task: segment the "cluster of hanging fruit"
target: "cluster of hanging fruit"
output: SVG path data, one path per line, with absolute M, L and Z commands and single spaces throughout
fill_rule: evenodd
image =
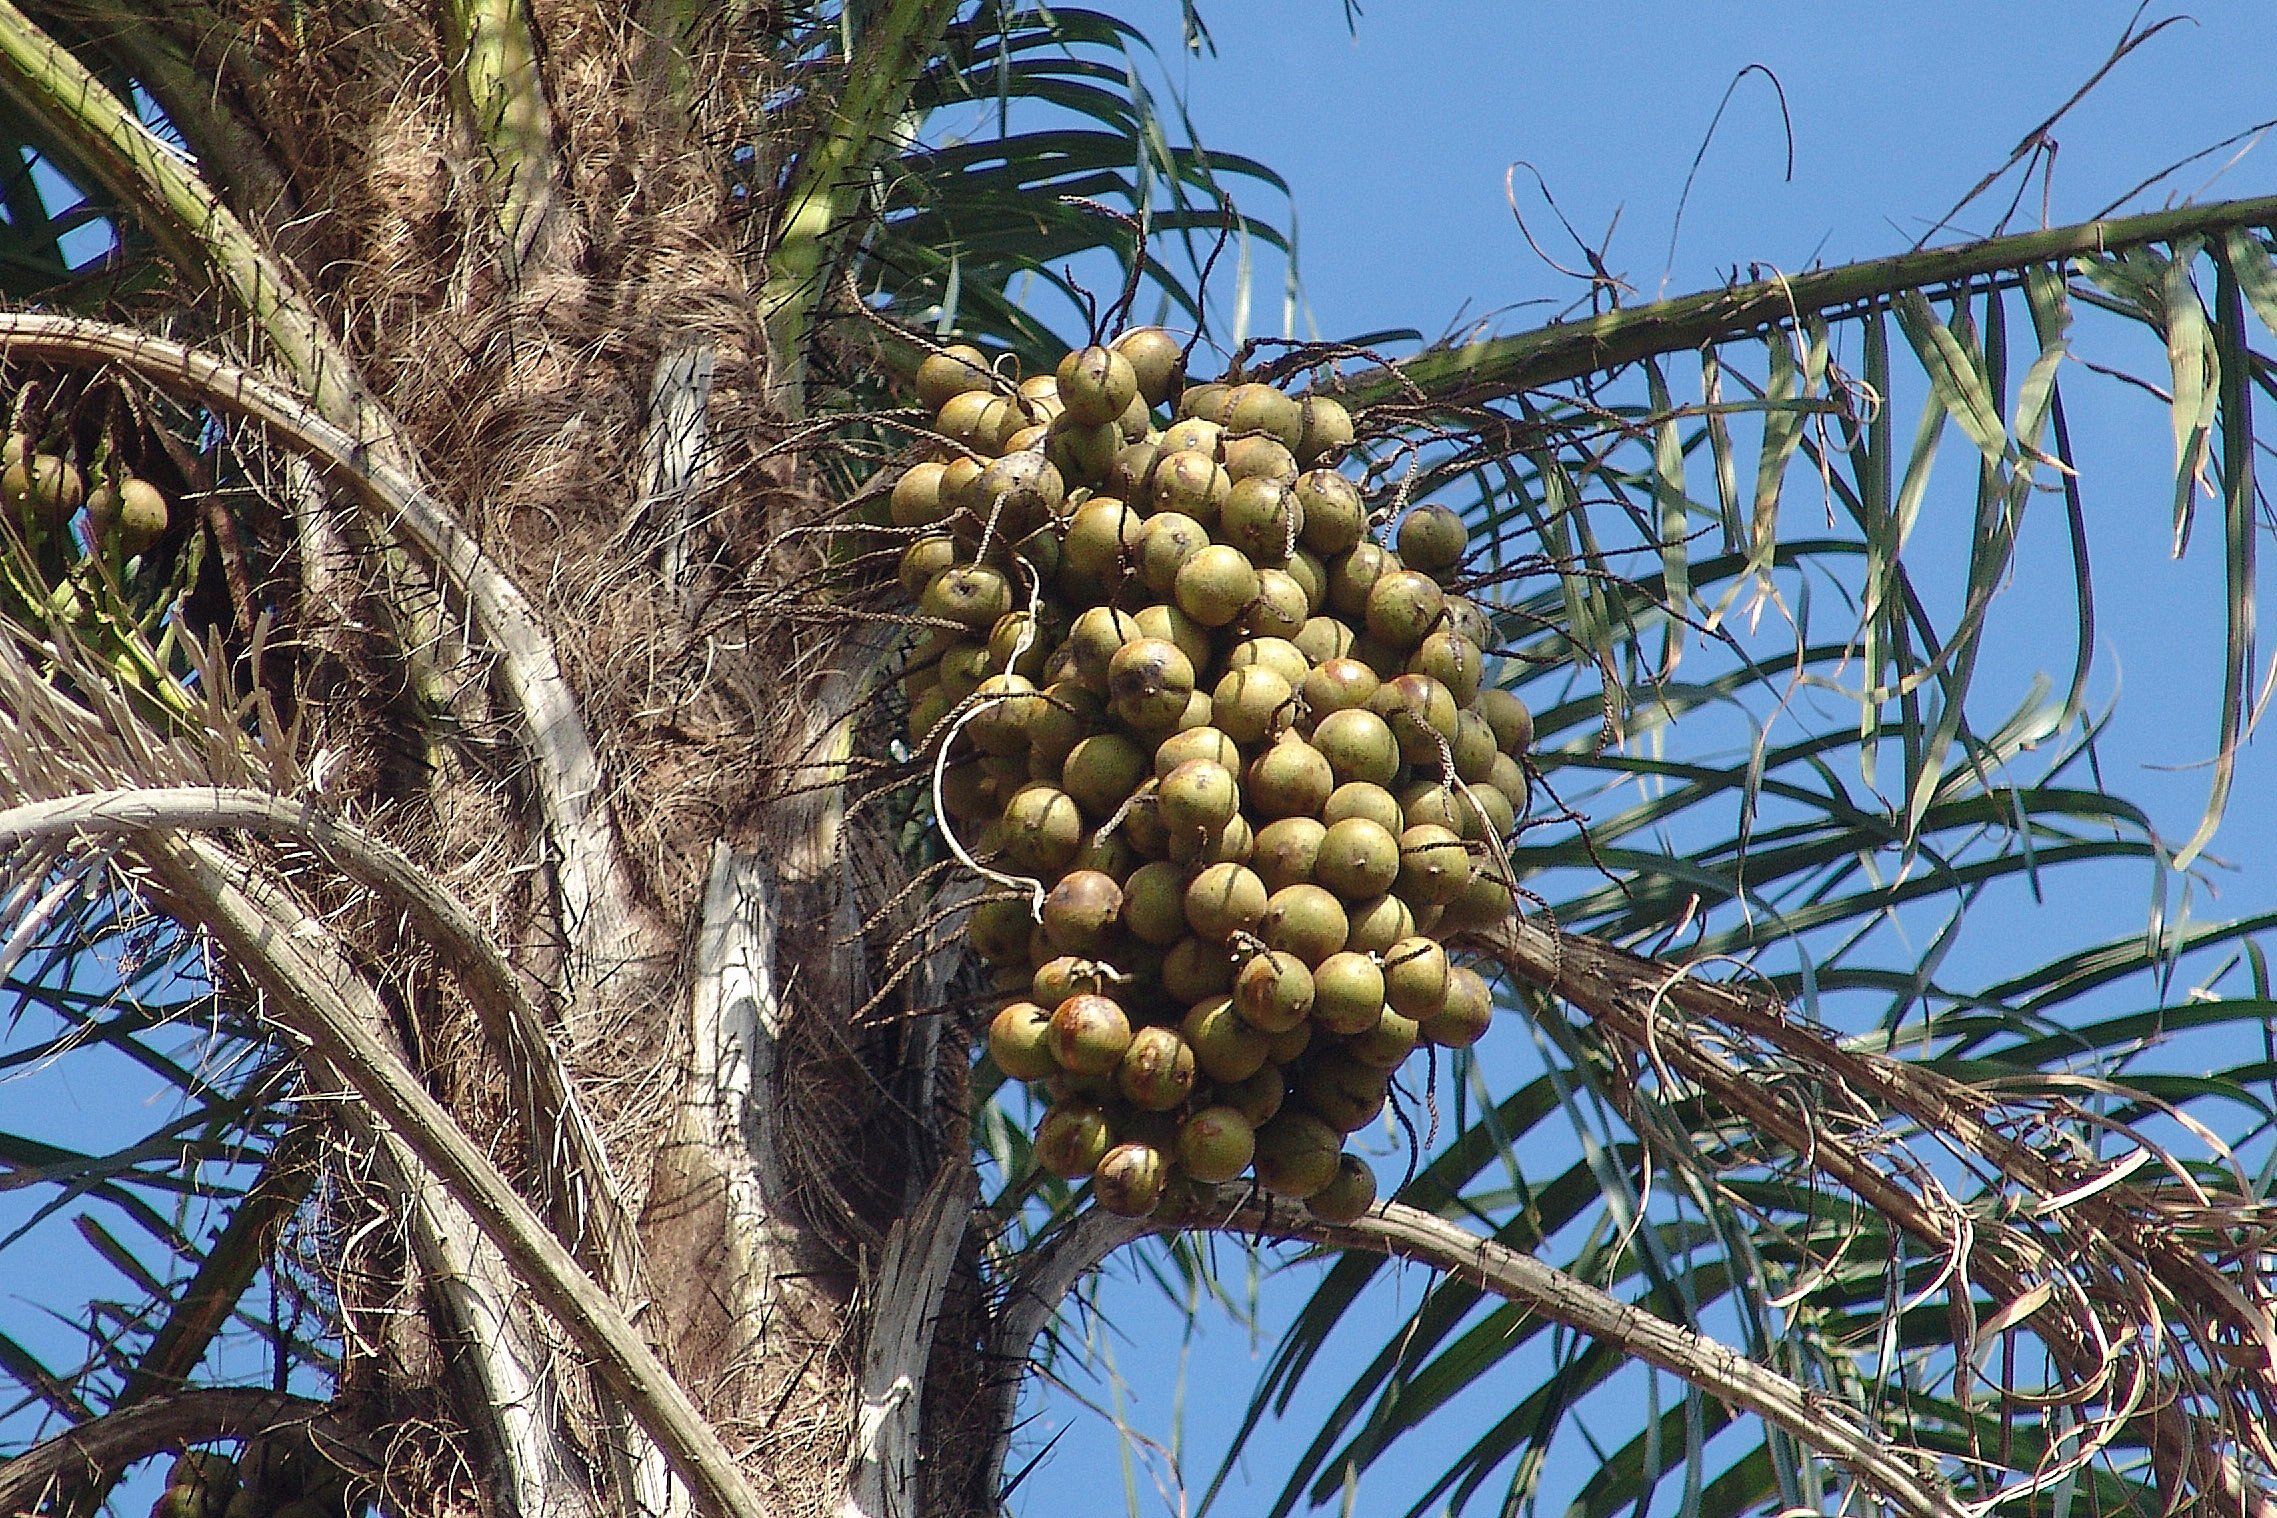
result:
M 1467 1047 L 1491 1020 L 1491 989 L 1441 939 L 1512 911 L 1513 885 L 1500 843 L 1526 808 L 1530 714 L 1510 693 L 1482 686 L 1489 619 L 1452 585 L 1467 550 L 1462 519 L 1436 504 L 1407 513 L 1392 550 L 1375 541 L 1361 489 L 1334 466 L 1355 435 L 1342 405 L 1253 382 L 1182 385 L 1183 353 L 1169 333 L 1145 327 L 1068 355 L 1054 374 L 1008 384 L 969 347 L 933 355 L 917 378 L 945 447 L 900 476 L 891 519 L 909 534 L 899 577 L 928 625 L 904 673 L 912 748 L 930 762 L 937 822 L 950 846 L 994 885 L 969 919 L 968 939 L 1009 999 L 992 1018 L 987 1047 L 1006 1076 L 1042 1084 L 1051 1099 L 1033 1140 L 1036 1160 L 1125 1216 L 1183 1210 L 1195 1184 L 1254 1178 L 1331 1222 L 1350 1222 L 1375 1200 L 1374 1175 L 1343 1143 L 1383 1111 L 1393 1075 L 1419 1045 Z
M 151 1518 L 344 1518 L 359 1505 L 351 1500 L 348 1475 L 324 1458 L 304 1438 L 288 1437 L 249 1441 L 238 1460 L 217 1452 L 192 1450 L 177 1457 L 170 1469 L 164 1489 L 152 1508 Z
M 36 538 L 64 539 L 72 519 L 85 507 L 89 542 L 98 550 L 115 549 L 120 557 L 131 558 L 145 552 L 163 536 L 168 524 L 168 503 L 162 492 L 148 481 L 125 473 L 101 480 L 90 493 L 81 472 L 67 454 L 43 450 L 35 439 L 21 432 L 10 432 L 0 448 L 0 503 L 19 529 Z

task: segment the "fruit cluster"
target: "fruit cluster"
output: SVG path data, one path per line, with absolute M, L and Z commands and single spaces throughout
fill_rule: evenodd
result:
M 83 505 L 87 513 L 89 540 L 99 549 L 115 543 L 123 558 L 145 553 L 163 535 L 169 522 L 167 498 L 150 482 L 125 473 L 88 491 L 79 469 L 63 454 L 43 451 L 22 432 L 11 432 L 0 447 L 0 504 L 15 521 L 39 534 L 62 535 Z
M 153 1506 L 150 1518 L 343 1518 L 361 1505 L 351 1500 L 347 1476 L 302 1437 L 251 1440 L 237 1461 L 215 1451 L 188 1451 L 174 1461 L 161 1494 Z
M 1362 491 L 1334 466 L 1354 436 L 1343 406 L 1253 382 L 1182 385 L 1182 351 L 1161 329 L 1143 328 L 1068 355 L 1055 374 L 1008 385 L 969 347 L 931 356 L 917 377 L 945 455 L 910 467 L 892 490 L 891 520 L 910 534 L 899 577 L 929 625 L 905 672 L 911 744 L 931 762 L 938 821 L 951 847 L 996 884 L 969 919 L 969 942 L 1012 998 L 992 1018 L 987 1045 L 1006 1076 L 1044 1083 L 1052 1099 L 1033 1141 L 1037 1162 L 1067 1179 L 1090 1177 L 1102 1206 L 1134 1217 L 1185 1205 L 1185 1186 L 1242 1176 L 1340 1223 L 1373 1203 L 1375 1178 L 1342 1144 L 1383 1110 L 1393 1074 L 1419 1044 L 1466 1047 L 1486 1029 L 1493 1005 L 1484 979 L 1450 959 L 1440 935 L 1501 919 L 1515 904 L 1500 841 L 1526 807 L 1530 715 L 1508 692 L 1481 687 L 1490 626 L 1481 608 L 1449 590 L 1466 552 L 1462 520 L 1443 506 L 1416 507 L 1399 526 L 1396 553 L 1374 541 Z

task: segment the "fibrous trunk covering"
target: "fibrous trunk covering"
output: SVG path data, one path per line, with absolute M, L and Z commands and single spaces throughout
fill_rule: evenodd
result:
M 454 515 L 464 575 L 354 501 L 334 474 L 279 460 L 257 509 L 233 521 L 243 626 L 270 619 L 254 678 L 295 722 L 311 791 L 354 800 L 357 828 L 435 883 L 497 955 L 488 965 L 398 896 L 287 843 L 232 842 L 268 888 L 333 931 L 393 1051 L 564 1236 L 681 1382 L 772 1512 L 906 1500 L 917 1405 L 875 1381 L 889 1362 L 927 1386 L 926 1418 L 963 1419 L 990 1401 L 965 1181 L 962 1038 L 900 1014 L 941 987 L 921 979 L 872 1006 L 863 927 L 894 894 L 896 863 L 833 789 L 850 757 L 885 634 L 838 585 L 830 616 L 809 614 L 825 497 L 766 351 L 756 293 L 761 234 L 736 184 L 764 184 L 785 125 L 761 111 L 774 79 L 725 29 L 673 35 L 669 17 L 539 2 L 328 6 L 275 17 L 161 11 L 117 32 L 128 69 L 175 56 L 198 78 L 169 108 L 233 212 L 277 255 L 344 350 L 371 453 Z M 341 1399 L 387 1457 L 387 1506 L 401 1512 L 682 1510 L 690 1499 L 450 1193 L 401 1143 L 370 1126 L 332 1154 L 321 1229 L 342 1329 Z M 971 1437 L 928 1472 L 929 1506 L 969 1507 L 990 1440 Z M 198 877 L 157 871 L 157 889 L 191 916 Z M 311 1102 L 340 1078 L 311 1059 Z M 867 1324 L 885 1314 L 895 1342 L 874 1348 Z

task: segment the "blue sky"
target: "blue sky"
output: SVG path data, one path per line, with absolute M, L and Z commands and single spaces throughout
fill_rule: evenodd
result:
M 1985 175 L 2104 64 L 2132 21 L 2141 32 L 2180 9 L 2128 4 L 1375 3 L 1349 28 L 1337 3 L 1202 6 L 1214 49 L 1180 48 L 1180 7 L 1168 0 L 1136 10 L 1207 146 L 1263 160 L 1289 182 L 1300 242 L 1301 302 L 1294 335 L 1333 337 L 1407 326 L 1430 337 L 1478 323 L 1502 330 L 1536 325 L 1572 302 L 1579 249 L 1560 229 L 1558 211 L 1636 292 L 1628 300 L 1903 250 L 1930 233 Z M 2187 837 L 2204 801 L 2220 669 L 2205 652 L 2220 641 L 2218 559 L 2171 560 L 2171 459 L 2164 409 L 2122 386 L 2066 374 L 2098 566 L 2098 702 L 2115 713 L 2104 751 L 2106 779 L 2149 809 L 2163 835 Z M 1952 219 L 1952 233 L 1986 233 L 2016 201 L 2011 230 L 2192 199 L 2277 193 L 2277 145 L 2256 145 L 2256 124 L 2277 116 L 2266 4 L 2197 5 L 2118 64 L 2048 135 L 2056 142 L 2053 172 L 2023 185 L 2014 171 Z M 1123 1383 L 1069 1376 L 1080 1396 L 1110 1407 L 1160 1448 L 1124 1442 L 1066 1392 L 1035 1398 L 1034 1446 L 1058 1438 L 1015 1506 L 1027 1513 L 1112 1511 L 1133 1491 L 1139 1512 L 1181 1512 L 1162 1450 L 1174 1449 L 1196 1499 L 1274 1341 L 1315 1275 L 1301 1264 L 1265 1281 L 1256 1336 L 1205 1308 L 1202 1334 L 1180 1341 L 1161 1289 L 1126 1266 L 1080 1326 L 1107 1345 Z M 2277 878 L 2259 842 L 2271 835 L 2269 755 L 2253 749 L 2215 849 L 2220 900 L 2193 897 L 2192 910 L 2228 916 L 2277 905 Z M 1990 678 L 2020 691 L 2034 673 L 2070 659 L 2071 612 L 2060 577 L 2030 555 L 2007 592 L 2001 623 L 2005 665 Z M 1986 973 L 2059 937 L 2132 930 L 2145 916 L 2139 878 L 2065 900 L 2059 916 L 2035 917 L 2027 904 L 1963 950 Z M 1357 1512 L 1396 1511 L 1521 1388 L 1489 1385 L 1470 1398 L 1468 1420 L 1419 1440 L 1406 1466 L 1371 1474 L 1357 1489 Z M 1320 1395 L 1300 1398 L 1217 1500 L 1219 1513 L 1262 1511 L 1276 1493 Z M 1379 1341 L 1420 1287 L 1412 1273 L 1362 1310 L 1379 1340 L 1354 1333 L 1321 1372 L 1325 1385 Z M 1254 270 L 1248 330 L 1277 336 L 1284 321 L 1281 272 L 1262 259 Z M 1524 1032 L 1498 1027 L 1488 1064 L 1504 1081 L 1525 1064 Z M 2157 376 L 2157 348 L 2114 343 L 2093 355 Z M 2144 190 L 2134 188 L 2177 162 L 2236 134 L 2247 136 Z M 1583 1474 L 1578 1465 L 1545 1476 L 1546 1510 Z M 1284 209 L 1257 196 L 1247 208 L 1277 218 Z

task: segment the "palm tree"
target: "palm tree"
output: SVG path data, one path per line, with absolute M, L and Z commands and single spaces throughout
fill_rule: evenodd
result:
M 41 1200 L 3 1247 L 23 1258 L 66 1222 L 109 1269 L 62 1309 L 77 1349 L 0 1334 L 17 1453 L 0 1467 L 0 1508 L 91 1512 L 139 1460 L 247 1440 L 234 1506 L 185 1459 L 172 1512 L 679 1513 L 994 1511 L 1006 1484 L 1021 1376 L 1070 1290 L 1123 1248 L 1199 1290 L 1243 1243 L 1335 1255 L 1256 1395 L 1258 1416 L 1309 1373 L 1347 1306 L 1392 1256 L 1437 1272 L 1295 1461 L 1279 1507 L 1332 1496 L 1463 1389 L 1491 1385 L 1499 1411 L 1420 1505 L 1527 1492 L 1573 1411 L 1643 1364 L 1686 1390 L 1627 1419 L 1582 1500 L 1605 1512 L 1671 1484 L 1690 1512 L 1745 1512 L 1862 1499 L 1924 1515 L 1982 1508 L 2270 1512 L 2277 1354 L 2256 1163 L 2267 1142 L 2261 1043 L 2206 1076 L 2145 1062 L 2170 1029 L 2257 1030 L 2269 1008 L 2252 920 L 2073 947 L 1985 986 L 1947 977 L 1950 936 L 1979 902 L 2122 861 L 2181 882 L 2209 836 L 2253 702 L 2256 330 L 2277 321 L 2276 201 L 2212 204 L 1944 247 L 1447 346 L 1246 345 L 1243 372 L 1337 393 L 1361 420 L 1354 461 L 1381 505 L 1434 496 L 1468 514 L 1511 685 L 1534 707 L 1540 803 L 1509 846 L 1529 907 L 1473 939 L 1541 1073 L 1501 1091 L 1459 1056 L 1397 1109 L 1416 1147 L 1397 1201 L 1341 1227 L 1233 1187 L 1174 1232 L 1105 1215 L 1026 1164 L 1026 1097 L 973 1055 L 982 987 L 956 940 L 964 887 L 916 805 L 892 680 L 908 635 L 875 505 L 920 427 L 909 376 L 951 335 L 1035 373 L 1066 345 L 1023 292 L 1091 299 L 1067 269 L 1112 257 L 1171 324 L 1198 326 L 1220 244 L 1277 234 L 1231 207 L 1269 172 L 1184 145 L 1128 67 L 1136 35 L 1110 15 L 979 0 L 758 8 L 467 0 L 420 8 L 0 2 L 0 121 L 29 167 L 8 186 L 1 352 L 21 451 L 0 594 L 0 968 L 12 998 L 9 1065 L 156 1076 L 176 1099 L 159 1128 L 81 1148 L 0 1132 L 10 1185 Z M 2229 611 L 2222 743 L 2204 831 L 2177 850 L 2094 773 L 2086 523 L 2061 396 L 2074 328 L 2150 330 L 2170 357 L 2178 536 L 2216 502 Z M 2080 556 L 2079 674 L 2001 713 L 1971 687 L 2028 509 L 2062 516 Z M 1910 537 L 1942 447 L 1974 481 L 1963 596 L 1940 616 Z M 35 478 L 52 452 L 95 473 L 106 510 L 73 516 Z M 163 520 L 128 516 L 128 476 L 159 488 Z M 962 142 L 930 127 L 956 108 L 989 125 Z

